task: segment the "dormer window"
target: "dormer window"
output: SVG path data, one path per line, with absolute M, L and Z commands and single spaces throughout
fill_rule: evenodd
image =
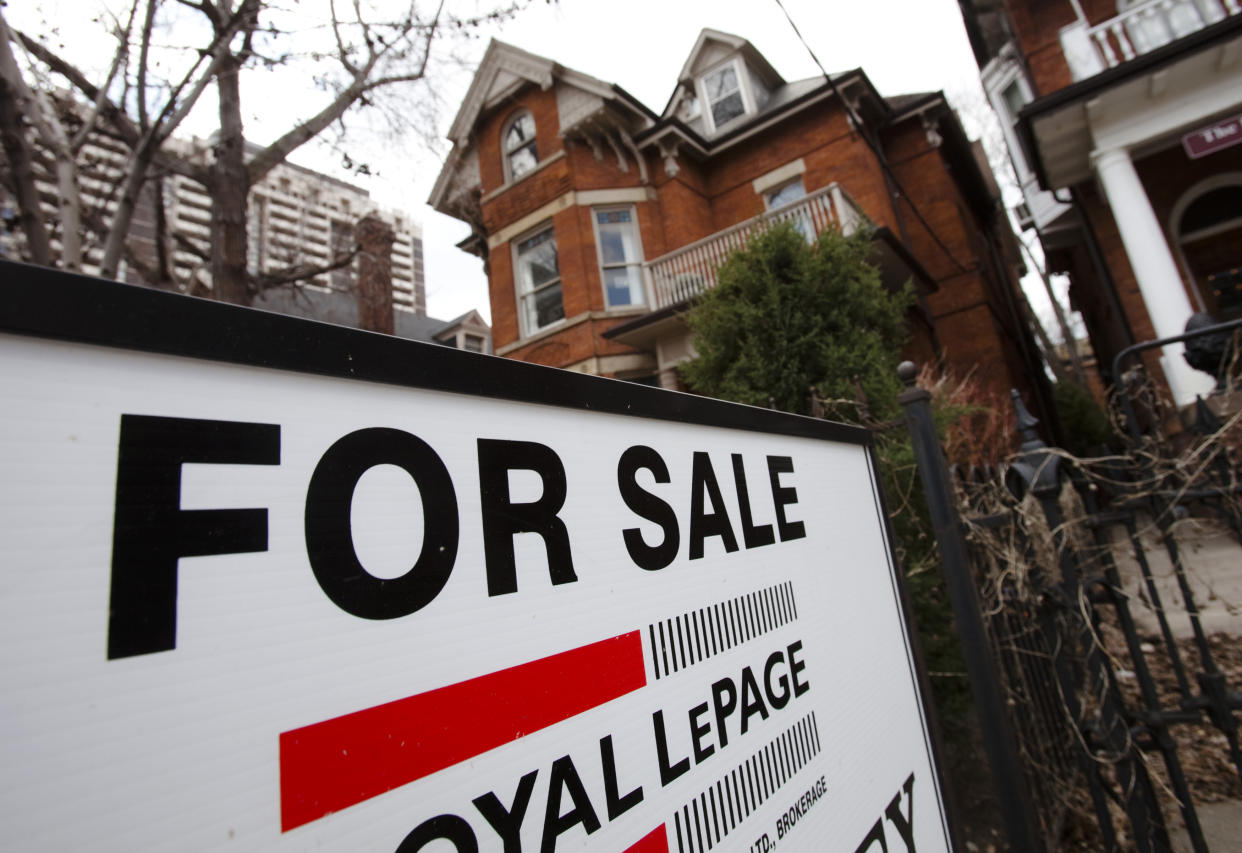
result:
M 536 147 L 534 118 L 529 111 L 523 111 L 512 118 L 503 135 L 504 151 L 504 158 L 507 180 L 512 181 L 533 170 L 538 161 Z
M 718 129 L 737 117 L 745 114 L 746 109 L 741 80 L 735 63 L 731 63 L 704 76 L 703 83 L 706 100 L 714 127 Z

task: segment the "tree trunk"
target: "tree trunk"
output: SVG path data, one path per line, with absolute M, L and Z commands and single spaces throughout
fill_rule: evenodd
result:
M 245 165 L 245 156 L 238 75 L 240 63 L 230 56 L 222 65 L 217 76 L 220 125 L 219 138 L 215 147 L 212 168 L 211 270 L 213 295 L 215 299 L 242 305 L 250 305 L 253 295 L 248 283 L 247 262 L 247 203 L 249 187 Z
M 28 92 L 23 92 L 24 85 L 10 46 L 10 34 L 4 19 L 0 15 L 0 137 L 7 160 L 20 213 L 19 219 L 25 236 L 30 259 L 36 264 L 46 266 L 51 265 L 51 246 L 41 212 L 36 182 L 33 151 L 26 135 L 23 120 L 23 109 L 30 108 Z M 25 103 L 18 103 L 25 96 Z

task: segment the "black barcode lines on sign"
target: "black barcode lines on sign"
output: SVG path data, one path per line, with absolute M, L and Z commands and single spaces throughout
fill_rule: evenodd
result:
M 816 718 L 813 710 L 792 725 L 687 802 L 673 814 L 673 824 L 678 853 L 705 853 L 717 846 L 755 811 L 775 794 L 821 751 Z
M 656 680 L 668 676 L 762 636 L 797 619 L 797 609 L 792 582 L 779 584 L 673 616 L 648 625 L 649 651 L 652 671 Z

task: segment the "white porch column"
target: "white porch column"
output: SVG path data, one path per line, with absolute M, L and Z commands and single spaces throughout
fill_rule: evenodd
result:
M 1162 338 L 1182 334 L 1193 309 L 1186 295 L 1178 268 L 1128 152 L 1119 148 L 1093 152 L 1092 161 L 1111 209 L 1157 336 Z M 1181 343 L 1163 347 L 1161 362 L 1175 401 L 1180 406 L 1193 402 L 1196 394 L 1207 394 L 1214 386 L 1212 379 L 1190 367 L 1183 358 L 1184 347 Z

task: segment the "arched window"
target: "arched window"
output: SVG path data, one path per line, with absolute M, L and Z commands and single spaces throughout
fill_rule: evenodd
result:
M 1182 260 L 1202 299 L 1202 305 L 1220 320 L 1242 316 L 1242 173 L 1218 177 L 1192 189 L 1177 206 L 1180 210 L 1173 223 Z
M 508 181 L 514 180 L 531 171 L 538 162 L 535 134 L 535 122 L 530 112 L 522 111 L 512 118 L 506 127 L 502 137 L 506 175 Z

